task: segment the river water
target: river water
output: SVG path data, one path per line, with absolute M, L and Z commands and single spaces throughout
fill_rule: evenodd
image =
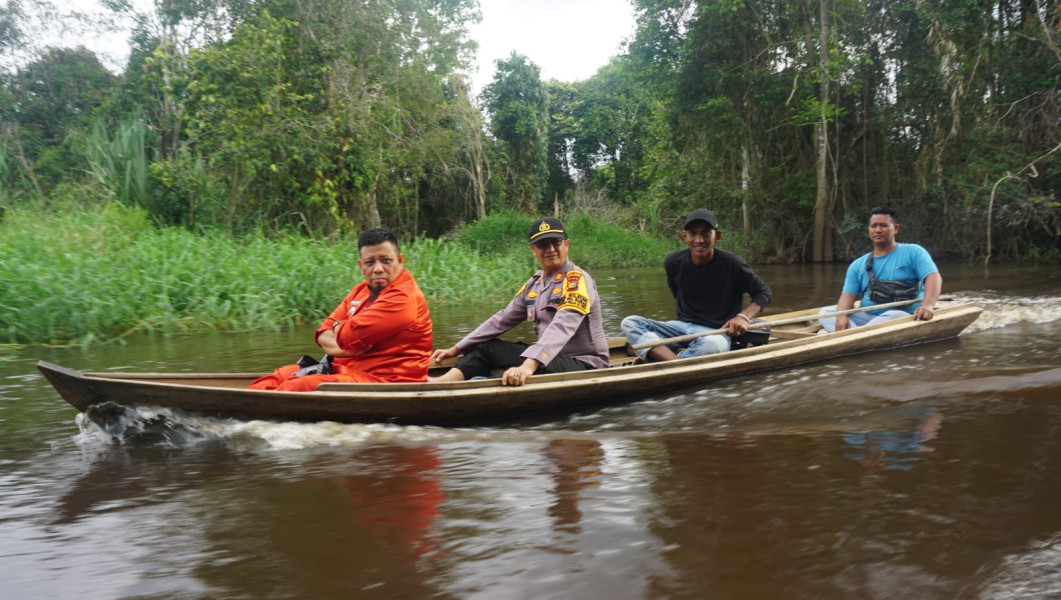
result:
M 579 414 L 472 428 L 446 428 L 225 421 L 170 414 L 171 428 L 115 444 L 61 400 L 33 368 L 38 358 L 79 369 L 157 371 L 263 371 L 313 351 L 309 330 L 140 337 L 126 343 L 77 349 L 26 348 L 0 360 L 0 598 L 456 598 L 762 599 L 788 598 L 1061 598 L 1061 275 L 1056 267 L 992 267 L 944 263 L 944 292 L 983 305 L 983 316 L 957 339 L 744 377 Z M 609 335 L 627 313 L 669 318 L 674 307 L 658 269 L 597 272 Z M 843 276 L 843 265 L 759 267 L 775 294 L 771 313 L 834 302 Z M 435 306 L 436 346 L 450 345 L 497 306 Z

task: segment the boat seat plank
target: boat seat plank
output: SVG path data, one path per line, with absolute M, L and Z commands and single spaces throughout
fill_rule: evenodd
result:
M 771 340 L 782 340 L 801 339 L 817 335 L 817 331 L 791 330 L 771 330 Z

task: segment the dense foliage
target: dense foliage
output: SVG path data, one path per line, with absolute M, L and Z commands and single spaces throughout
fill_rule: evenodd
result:
M 70 195 L 144 209 L 158 224 L 246 232 L 299 231 L 317 239 L 337 238 L 383 223 L 409 238 L 442 236 L 496 212 L 584 214 L 627 231 L 673 235 L 685 211 L 702 205 L 716 210 L 729 232 L 741 232 L 748 256 L 779 262 L 844 259 L 865 250 L 864 224 L 869 207 L 888 202 L 900 211 L 903 241 L 920 241 L 937 254 L 1055 258 L 1061 253 L 1061 5 L 1055 0 L 796 0 L 633 0 L 639 25 L 626 50 L 584 82 L 541 81 L 532 57 L 514 55 L 497 63 L 497 73 L 478 99 L 471 97 L 465 76 L 475 49 L 466 27 L 478 18 L 477 0 L 376 0 L 358 3 L 300 0 L 159 0 L 149 14 L 136 14 L 123 2 L 105 3 L 138 23 L 125 70 L 114 76 L 85 48 L 36 47 L 32 17 L 58 10 L 45 0 L 0 3 L 0 63 L 19 65 L 0 77 L 0 212 L 43 200 L 60 207 Z

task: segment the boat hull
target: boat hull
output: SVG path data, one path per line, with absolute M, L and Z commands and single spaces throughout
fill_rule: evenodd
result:
M 257 374 L 144 374 L 80 372 L 42 361 L 36 365 L 65 400 L 103 426 L 109 407 L 161 407 L 215 417 L 293 421 L 382 422 L 447 425 L 516 419 L 522 416 L 552 411 L 569 412 L 590 406 L 605 405 L 752 373 L 790 367 L 851 354 L 892 349 L 955 337 L 978 317 L 982 309 L 971 303 L 939 309 L 932 321 L 914 321 L 910 317 L 831 334 L 811 335 L 817 322 L 809 318 L 805 327 L 777 328 L 771 338 L 794 337 L 752 348 L 685 360 L 534 377 L 528 384 L 518 387 L 501 386 L 496 379 L 452 383 L 324 384 L 316 392 L 282 392 L 245 389 Z M 792 320 L 796 315 L 816 315 L 816 309 L 778 315 L 775 320 Z

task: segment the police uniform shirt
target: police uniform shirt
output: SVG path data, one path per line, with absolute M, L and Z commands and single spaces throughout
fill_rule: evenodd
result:
M 523 285 L 509 304 L 495 314 L 455 345 L 462 352 L 473 346 L 496 337 L 525 320 L 533 321 L 538 340 L 521 354 L 524 358 L 533 358 L 543 365 L 547 365 L 558 355 L 562 354 L 579 360 L 595 368 L 609 366 L 607 341 L 603 327 L 600 302 L 595 283 L 589 275 L 568 259 L 559 272 L 548 278 L 544 278 L 544 272 L 539 270 Z

